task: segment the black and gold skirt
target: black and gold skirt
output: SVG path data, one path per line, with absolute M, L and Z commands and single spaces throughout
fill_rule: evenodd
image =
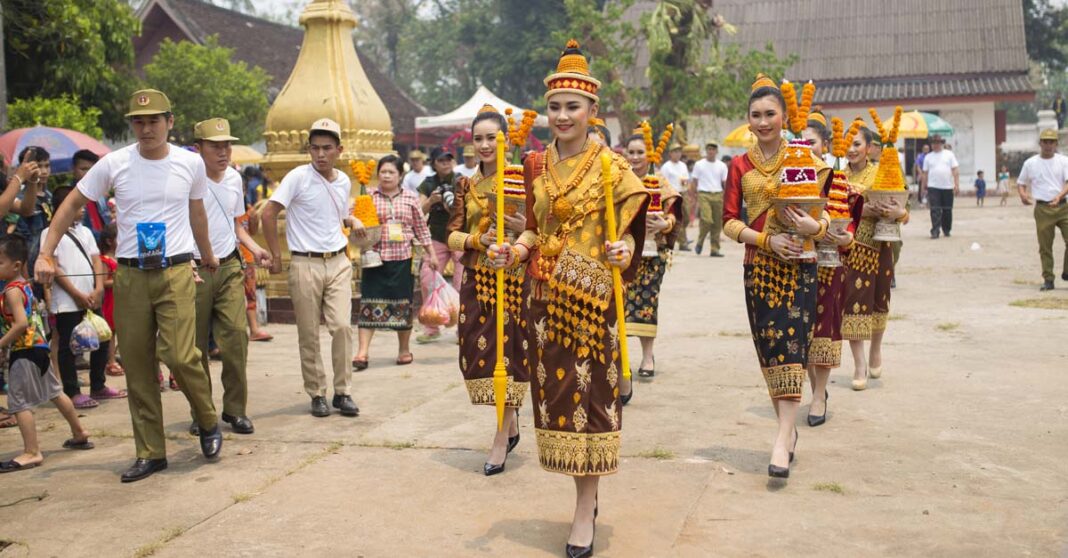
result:
M 363 269 L 360 285 L 360 308 L 358 328 L 408 330 L 412 328 L 412 304 L 414 284 L 411 259 L 383 262 L 382 266 Z
M 859 243 L 855 244 L 845 262 L 846 269 L 845 294 L 843 309 L 842 336 L 844 340 L 870 340 L 873 332 L 884 332 L 887 326 L 891 288 L 894 270 L 892 245 L 888 242 L 875 242 L 875 247 Z
M 815 263 L 797 263 L 785 261 L 759 250 L 753 255 L 752 262 L 744 266 L 745 294 L 750 325 L 758 358 L 771 398 L 800 400 L 808 363 L 808 353 L 815 324 L 817 271 Z
M 658 304 L 660 291 L 667 267 L 667 250 L 654 257 L 642 257 L 637 272 L 636 278 L 628 285 L 625 302 L 626 312 L 626 332 L 630 336 L 655 338 L 657 334 L 658 314 Z

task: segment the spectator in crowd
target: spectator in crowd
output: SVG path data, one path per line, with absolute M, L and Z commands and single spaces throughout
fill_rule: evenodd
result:
M 924 144 L 921 149 L 921 150 L 916 156 L 913 171 L 914 169 L 914 177 L 919 189 L 917 194 L 919 203 L 922 205 L 926 204 L 927 193 L 924 187 L 924 182 L 923 163 L 926 156 L 930 151 L 930 144 Z
M 428 178 L 433 174 L 433 169 L 426 165 L 425 161 L 426 157 L 424 153 L 415 148 L 408 156 L 409 160 L 410 170 L 405 174 L 401 184 L 403 189 L 418 194 L 418 189 L 423 183 Z
M 463 160 L 463 164 L 456 169 L 456 174 L 469 178 L 474 175 L 474 174 L 478 168 L 478 164 L 473 145 L 466 145 L 463 149 L 462 154 Z
M 1064 98 L 1062 93 L 1058 91 L 1051 107 L 1054 112 L 1058 127 L 1058 128 L 1063 130 L 1066 116 L 1068 113 L 1068 103 Z
M 107 206 L 106 200 L 100 202 L 90 203 L 86 205 L 84 217 L 82 223 L 92 232 L 94 239 L 98 240 L 105 227 L 112 222 Z M 99 160 L 99 156 L 89 150 L 79 150 L 73 155 L 71 188 L 76 187 L 78 183 Z M 59 206 L 58 202 L 54 202 L 55 206 Z
M 26 210 L 22 211 L 22 205 L 17 209 L 21 216 L 16 225 L 15 230 L 26 240 L 29 251 L 29 265 L 28 269 L 32 270 L 37 258 L 41 233 L 50 223 L 54 209 L 51 193 L 48 188 L 48 182 L 51 172 L 50 153 L 43 148 L 30 146 L 23 149 L 20 153 L 18 159 L 24 162 L 28 157 L 37 162 L 38 166 L 38 172 L 35 179 L 35 195 Z M 20 198 L 22 204 L 27 204 L 26 200 L 30 193 L 27 189 Z
M 454 163 L 452 153 L 443 147 L 437 147 L 430 154 L 435 173 L 424 181 L 418 190 L 422 213 L 426 215 L 434 250 L 427 257 L 436 257 L 436 270 L 425 265 L 421 272 L 421 284 L 425 292 L 431 285 L 434 271 L 438 270 L 444 273 L 448 260 L 453 262 L 452 285 L 459 291 L 463 270 L 461 260 L 462 252 L 453 252 L 448 249 L 447 240 L 449 234 L 447 227 L 455 200 L 454 175 L 453 169 Z M 436 340 L 440 335 L 440 326 L 424 326 L 424 334 L 417 336 L 417 343 L 427 343 Z
M 1054 259 L 1053 250 L 1057 228 L 1061 231 L 1062 240 L 1066 243 L 1061 279 L 1068 282 L 1068 204 L 1065 200 L 1068 195 L 1068 157 L 1057 152 L 1058 134 L 1056 130 L 1047 129 L 1040 132 L 1040 153 L 1033 156 L 1026 161 L 1017 180 L 1017 184 L 1021 201 L 1026 205 L 1035 204 L 1034 214 L 1038 239 L 1043 281 L 1040 291 L 1054 290 Z
M 1002 165 L 1001 170 L 997 176 L 997 191 L 1000 196 L 1000 201 L 999 205 L 1003 206 L 1007 205 L 1008 195 L 1009 197 L 1010 175 L 1007 165 Z
M 706 144 L 706 157 L 695 163 L 691 176 L 692 188 L 697 190 L 700 228 L 695 250 L 697 254 L 701 254 L 705 238 L 709 238 L 709 256 L 714 257 L 722 257 L 720 250 L 720 238 L 723 221 L 723 186 L 726 181 L 728 170 L 726 165 L 718 159 L 718 144 L 710 142 Z
M 974 185 L 976 192 L 976 202 L 978 208 L 984 206 L 986 191 L 986 183 L 984 178 L 984 174 L 982 170 L 978 170 L 976 179 Z
M 953 203 L 955 195 L 959 194 L 959 164 L 955 156 L 945 145 L 945 141 L 940 135 L 936 135 L 931 139 L 932 151 L 925 156 L 923 164 L 923 170 L 928 199 L 930 204 L 931 226 L 931 239 L 939 238 L 940 233 L 944 234 L 947 238 L 951 236 Z
M 686 164 L 682 159 L 682 146 L 676 142 L 669 149 L 669 159 L 660 166 L 660 173 L 678 193 L 683 194 L 687 191 L 690 179 L 689 170 Z M 690 244 L 688 239 L 687 226 L 690 220 L 689 206 L 683 201 L 681 208 L 683 217 L 681 221 L 682 225 L 678 227 L 678 249 L 682 251 L 691 251 Z

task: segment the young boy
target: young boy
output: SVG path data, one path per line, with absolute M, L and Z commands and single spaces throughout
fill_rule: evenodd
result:
M 48 400 L 52 401 L 69 424 L 73 437 L 62 444 L 67 449 L 87 450 L 95 447 L 89 440 L 89 432 L 80 423 L 71 400 L 64 394 L 59 382 L 51 369 L 48 343 L 42 335 L 42 319 L 34 309 L 32 289 L 24 274 L 28 253 L 27 243 L 20 237 L 13 235 L 0 239 L 0 280 L 5 284 L 0 302 L 0 347 L 10 347 L 8 400 L 10 413 L 16 417 L 24 445 L 23 453 L 10 460 L 0 462 L 0 474 L 33 468 L 44 462 L 37 438 L 33 409 Z
M 976 189 L 976 199 L 977 207 L 980 207 L 984 206 L 986 191 L 986 183 L 984 177 L 984 173 L 982 170 L 978 170 L 976 179 L 974 185 Z
M 57 361 L 64 392 L 72 401 L 76 409 L 87 409 L 97 407 L 100 400 L 126 398 L 126 392 L 106 386 L 105 368 L 107 364 L 110 341 L 101 342 L 98 349 L 90 353 L 90 395 L 83 394 L 79 385 L 75 354 L 71 351 L 70 342 L 73 331 L 84 319 L 86 311 L 99 308 L 102 302 L 104 291 L 105 272 L 96 242 L 91 230 L 82 224 L 85 208 L 78 211 L 73 225 L 65 232 L 58 245 L 55 260 L 62 273 L 55 279 L 50 304 L 50 311 L 55 317 L 55 326 L 58 342 Z M 53 193 L 53 201 L 58 207 L 72 191 L 72 187 L 60 187 Z M 44 230 L 41 237 L 46 237 L 48 229 Z

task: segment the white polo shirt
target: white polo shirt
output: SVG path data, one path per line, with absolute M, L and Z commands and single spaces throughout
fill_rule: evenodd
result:
M 67 275 L 69 280 L 75 288 L 83 293 L 91 293 L 95 287 L 94 269 L 90 260 L 95 256 L 99 256 L 99 250 L 91 230 L 78 222 L 70 231 L 85 252 L 84 256 L 73 239 L 64 233 L 56 248 L 55 259 L 59 274 Z M 57 284 L 53 288 L 50 310 L 53 314 L 80 311 L 81 309 L 67 291 Z M 47 237 L 49 228 L 45 228 L 41 235 L 42 242 Z
M 725 163 L 719 160 L 708 162 L 707 157 L 695 162 L 691 177 L 697 181 L 697 191 L 702 192 L 716 193 L 723 191 L 723 183 L 727 180 L 728 169 Z
M 660 173 L 667 179 L 669 183 L 676 191 L 683 192 L 689 189 L 684 186 L 685 182 L 689 181 L 690 177 L 689 171 L 685 163 L 681 161 L 675 162 L 669 160 L 660 166 Z
M 337 170 L 335 179 L 330 182 L 315 170 L 311 163 L 296 167 L 287 174 L 269 199 L 286 207 L 286 237 L 290 251 L 323 253 L 339 251 L 348 244 L 341 227 L 342 220 L 351 213 L 351 180 L 342 172 Z
M 237 248 L 237 240 L 235 228 L 235 218 L 245 214 L 243 190 L 243 182 L 239 172 L 229 166 L 225 172 L 221 182 L 215 182 L 209 176 L 207 192 L 203 202 L 207 213 L 209 237 L 214 255 L 220 259 L 229 255 Z M 201 257 L 198 249 L 194 251 L 196 258 Z
M 459 175 L 463 176 L 467 178 L 471 178 L 475 173 L 478 169 L 478 164 L 475 165 L 475 167 L 470 167 L 470 168 L 463 164 L 458 165 L 454 168 L 454 172 Z
M 166 226 L 165 241 L 165 257 L 193 253 L 195 246 L 189 215 L 189 201 L 203 198 L 206 194 L 207 180 L 205 168 L 201 156 L 171 144 L 167 157 L 159 160 L 147 160 L 140 156 L 137 143 L 107 154 L 96 163 L 77 185 L 78 190 L 89 200 L 96 202 L 106 197 L 113 188 L 117 211 L 117 258 L 136 258 L 138 254 L 137 223 L 162 223 Z
M 402 188 L 413 192 L 417 193 L 418 188 L 425 180 L 425 179 L 434 174 L 431 164 L 425 164 L 421 172 L 416 172 L 413 170 L 408 171 L 404 176 L 401 184 Z
M 927 176 L 927 186 L 929 189 L 952 190 L 954 185 L 952 170 L 959 167 L 959 163 L 953 152 L 943 148 L 940 152 L 932 151 L 925 155 L 923 163 L 923 170 Z
M 1049 202 L 1061 192 L 1068 180 L 1068 156 L 1056 153 L 1050 159 L 1043 159 L 1040 154 L 1036 154 L 1025 161 L 1016 183 L 1026 185 L 1030 187 L 1034 199 L 1038 201 Z

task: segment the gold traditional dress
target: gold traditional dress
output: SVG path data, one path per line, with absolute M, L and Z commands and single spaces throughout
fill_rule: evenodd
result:
M 459 362 L 471 402 L 476 405 L 494 405 L 493 377 L 496 355 L 496 272 L 490 265 L 484 250 L 466 248 L 468 238 L 474 236 L 472 244 L 479 246 L 476 239 L 488 230 L 491 210 L 488 206 L 487 195 L 495 190 L 495 177 L 483 177 L 481 171 L 477 171 L 470 179 L 462 178 L 457 182 L 456 194 L 458 202 L 449 223 L 448 245 L 450 250 L 464 253 L 462 259 L 464 270 L 460 291 L 460 308 L 458 335 L 460 341 Z M 504 360 L 508 374 L 506 406 L 521 408 L 529 383 L 527 318 L 523 303 L 526 297 L 524 271 L 520 268 L 505 270 L 505 341 Z
M 874 241 L 873 236 L 877 217 L 862 217 L 855 231 L 855 242 L 844 263 L 846 268 L 845 293 L 841 331 L 842 338 L 846 340 L 870 340 L 873 332 L 885 330 L 889 311 L 890 285 L 893 278 L 893 251 L 890 243 Z M 878 172 L 878 164 L 870 162 L 860 171 L 854 173 L 848 165 L 845 169 L 847 180 L 856 191 L 867 201 L 867 194 L 873 185 Z
M 532 370 L 532 393 L 540 464 L 547 470 L 576 476 L 613 474 L 619 465 L 621 413 L 618 384 L 622 366 L 611 272 L 605 254 L 606 231 L 604 187 L 601 176 L 600 153 L 609 153 L 612 159 L 611 178 L 619 235 L 633 250 L 644 242 L 647 192 L 626 161 L 597 142 L 588 141 L 582 152 L 561 162 L 554 144 L 542 155 L 528 156 L 526 178 L 532 181 L 527 201 L 528 229 L 517 242 L 534 248 L 527 267 L 529 284 L 528 321 L 530 328 L 529 360 Z M 633 278 L 641 260 L 635 256 L 623 274 L 625 282 Z

